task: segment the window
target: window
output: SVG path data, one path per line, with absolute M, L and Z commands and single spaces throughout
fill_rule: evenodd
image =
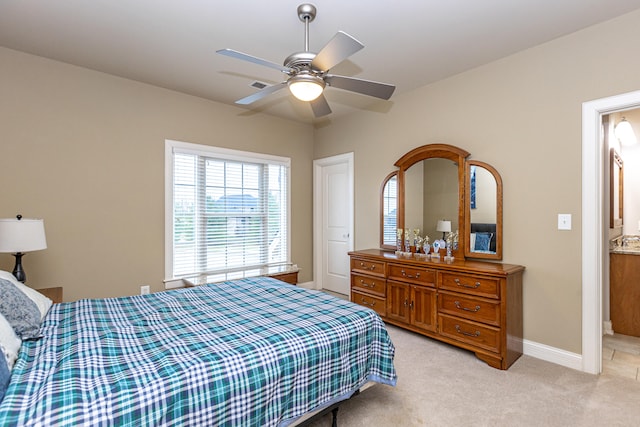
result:
M 166 241 L 166 274 L 168 279 L 204 275 L 220 280 L 260 274 L 260 269 L 268 266 L 287 263 L 289 259 L 289 209 L 288 196 L 290 159 L 286 158 L 172 141 L 166 141 Z

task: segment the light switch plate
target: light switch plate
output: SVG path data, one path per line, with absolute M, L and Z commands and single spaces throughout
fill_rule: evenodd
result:
M 572 215 L 570 214 L 558 214 L 558 230 L 571 230 L 571 219 Z

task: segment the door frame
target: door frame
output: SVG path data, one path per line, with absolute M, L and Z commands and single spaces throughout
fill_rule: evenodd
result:
M 609 254 L 603 250 L 608 239 L 608 228 L 604 226 L 605 201 L 603 188 L 604 174 L 604 153 L 602 129 L 602 115 L 624 110 L 640 107 L 640 90 L 582 103 L 582 371 L 598 375 L 602 370 L 603 290 L 603 282 L 606 271 L 604 257 Z
M 324 237 L 322 231 L 323 217 L 324 209 L 322 196 L 323 192 L 323 183 L 322 176 L 323 168 L 343 163 L 347 163 L 347 169 L 349 186 L 347 195 L 350 201 L 348 209 L 349 213 L 348 229 L 349 234 L 348 243 L 348 250 L 352 251 L 354 247 L 354 153 L 351 152 L 342 154 L 314 160 L 313 163 L 313 198 L 314 202 L 313 215 L 313 262 L 314 289 L 322 289 L 323 285 L 322 280 L 321 267 L 324 263 L 324 257 L 322 249 Z

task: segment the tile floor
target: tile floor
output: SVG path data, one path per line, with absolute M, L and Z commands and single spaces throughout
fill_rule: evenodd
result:
M 640 338 L 636 337 L 615 334 L 613 335 L 603 335 L 603 369 L 602 374 L 630 378 L 640 382 Z

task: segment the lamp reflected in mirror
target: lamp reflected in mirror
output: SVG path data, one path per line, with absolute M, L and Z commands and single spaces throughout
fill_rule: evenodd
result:
M 451 232 L 451 221 L 443 220 L 439 220 L 437 223 L 436 229 L 438 232 L 442 232 L 442 240 L 445 240 L 445 234 Z

